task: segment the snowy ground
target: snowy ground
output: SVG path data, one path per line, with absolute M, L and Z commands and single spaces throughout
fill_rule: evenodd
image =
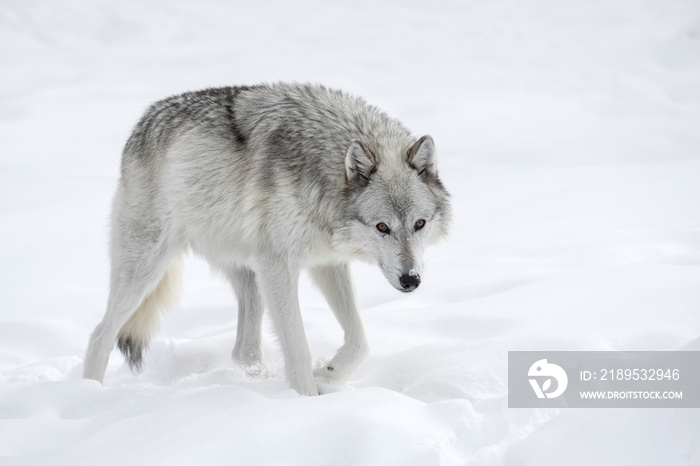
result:
M 544 410 L 507 408 L 507 350 L 700 350 L 700 4 L 690 0 L 605 1 L 321 2 L 290 6 L 279 0 L 239 5 L 221 1 L 12 1 L 0 6 L 0 465 L 72 464 L 255 464 L 700 465 L 700 410 Z M 267 325 L 265 356 L 276 375 L 266 380 L 248 380 L 229 358 L 235 335 L 235 301 L 226 284 L 195 257 L 187 262 L 185 290 L 179 311 L 167 320 L 152 345 L 142 375 L 131 375 L 117 351 L 112 354 L 104 386 L 79 378 L 88 335 L 103 313 L 108 290 L 107 219 L 122 146 L 132 126 L 149 102 L 173 93 L 205 87 L 279 80 L 316 81 L 362 95 L 406 123 L 417 134 L 432 133 L 439 148 L 439 169 L 452 195 L 457 219 L 450 240 L 430 251 L 422 288 L 408 297 L 395 292 L 374 268 L 358 265 L 354 269 L 372 349 L 370 356 L 346 385 L 320 384 L 323 396 L 305 399 L 289 389 L 283 379 L 282 356 Z M 315 359 L 331 356 L 343 337 L 319 294 L 303 278 L 300 294 L 307 333 Z

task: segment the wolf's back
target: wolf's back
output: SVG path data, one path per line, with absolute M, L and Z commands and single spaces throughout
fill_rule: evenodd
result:
M 361 139 L 374 153 L 380 153 L 389 146 L 408 144 L 411 139 L 410 133 L 398 122 L 359 98 L 318 85 L 280 84 L 213 88 L 172 96 L 152 104 L 135 127 L 124 149 L 123 156 L 124 165 L 135 158 L 147 162 L 165 153 L 175 139 L 195 129 L 204 135 L 231 144 L 230 150 L 247 151 L 254 156 L 271 152 L 287 160 L 303 154 L 308 160 L 318 156 L 327 164 L 342 165 L 347 148 L 352 139 Z

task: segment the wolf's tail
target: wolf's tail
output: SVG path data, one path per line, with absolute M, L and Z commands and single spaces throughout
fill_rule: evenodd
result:
M 160 314 L 168 311 L 175 307 L 179 298 L 182 281 L 182 259 L 176 259 L 171 265 L 153 291 L 143 299 L 140 305 L 119 331 L 118 338 L 118 346 L 133 371 L 141 371 L 144 350 L 148 347 L 149 341 L 158 328 L 160 321 Z

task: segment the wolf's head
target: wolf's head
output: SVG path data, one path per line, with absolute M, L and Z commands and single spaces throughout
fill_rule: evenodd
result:
M 345 225 L 334 236 L 334 246 L 378 264 L 388 281 L 397 289 L 404 292 L 411 292 L 420 285 L 423 266 L 422 256 L 426 245 L 437 242 L 447 234 L 451 220 L 451 212 L 448 193 L 439 180 L 436 166 L 434 141 L 430 136 L 424 136 L 411 145 L 372 149 L 360 141 L 354 139 L 347 151 L 345 162 L 348 202 Z

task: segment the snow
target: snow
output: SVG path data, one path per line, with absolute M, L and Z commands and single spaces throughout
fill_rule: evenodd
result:
M 0 465 L 70 464 L 243 464 L 700 465 L 700 413 L 694 409 L 548 410 L 507 408 L 507 350 L 700 350 L 700 5 L 691 0 L 447 2 L 298 2 L 293 5 L 276 0 L 255 3 L 76 0 L 62 1 L 4 2 L 0 9 L 0 430 Z M 197 258 L 187 258 L 184 294 L 178 311 L 167 319 L 148 353 L 143 374 L 131 375 L 117 351 L 112 354 L 104 386 L 80 378 L 87 337 L 103 314 L 108 290 L 107 218 L 119 170 L 120 151 L 132 126 L 150 102 L 186 89 L 281 80 L 318 82 L 359 94 L 401 120 L 418 135 L 431 133 L 439 150 L 439 171 L 453 197 L 455 224 L 449 240 L 429 251 L 422 286 L 410 296 L 395 292 L 376 269 L 358 263 L 353 267 L 371 346 L 371 354 L 347 383 L 318 381 L 321 397 L 300 397 L 284 382 L 282 353 L 266 320 L 264 348 L 271 377 L 251 381 L 229 359 L 235 336 L 235 300 L 226 283 Z M 300 291 L 304 323 L 315 360 L 331 357 L 342 341 L 341 331 L 320 295 L 303 276 Z

